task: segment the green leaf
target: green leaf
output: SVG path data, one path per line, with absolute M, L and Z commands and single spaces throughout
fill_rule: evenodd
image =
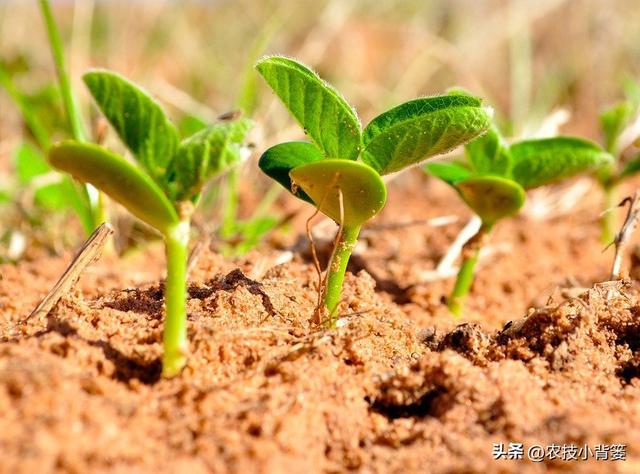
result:
M 515 180 L 526 189 L 530 189 L 574 176 L 583 172 L 592 171 L 613 162 L 613 157 L 591 141 L 572 137 L 554 137 L 556 138 L 537 139 L 522 141 L 511 145 L 510 150 L 513 164 L 512 175 Z
M 139 87 L 118 74 L 108 71 L 92 71 L 83 76 L 84 81 L 98 105 L 121 139 L 141 164 L 143 168 L 157 183 L 161 183 L 165 175 L 167 168 L 173 157 L 178 145 L 178 133 L 158 103 Z
M 364 130 L 363 140 L 364 148 L 363 160 L 381 174 L 388 174 L 420 162 L 432 156 L 446 152 L 475 138 L 487 130 L 490 124 L 490 116 L 486 109 L 482 107 L 480 99 L 466 95 L 443 95 L 417 99 L 404 103 L 380 115 L 371 121 Z
M 30 186 L 34 191 L 33 197 L 35 204 L 46 209 L 58 211 L 72 208 L 83 221 L 89 212 L 87 200 L 83 199 L 79 191 L 68 178 L 55 172 L 38 149 L 24 142 L 17 150 L 15 156 L 15 168 L 19 183 L 25 186 Z M 36 178 L 50 173 L 54 181 L 47 179 L 44 183 L 36 185 Z
M 169 190 L 170 197 L 176 201 L 192 199 L 199 194 L 206 181 L 236 165 L 240 161 L 243 142 L 246 134 L 253 124 L 250 120 L 242 119 L 234 122 L 216 124 L 208 127 L 183 140 L 178 149 L 167 174 L 167 183 L 164 187 Z
M 454 86 L 447 89 L 446 92 L 447 95 L 458 95 L 469 96 L 473 97 L 473 95 L 470 91 L 463 87 L 459 86 Z
M 259 167 L 263 172 L 297 197 L 313 204 L 313 200 L 303 191 L 299 188 L 293 189 L 292 183 L 290 175 L 290 171 L 299 166 L 310 163 L 323 160 L 324 157 L 319 149 L 311 143 L 299 141 L 293 141 L 279 144 L 272 147 L 264 152 L 259 161 Z
M 57 185 L 58 189 L 56 192 L 59 192 L 64 195 L 70 208 L 73 209 L 76 215 L 80 221 L 86 233 L 91 234 L 95 228 L 95 224 L 90 202 L 85 188 L 72 180 L 69 176 L 64 176 L 62 182 Z
M 426 172 L 451 185 L 468 178 L 472 175 L 471 171 L 460 163 L 454 162 L 435 162 L 426 164 L 424 168 Z
M 338 92 L 324 81 L 314 72 L 305 66 L 291 59 L 279 56 L 266 57 L 257 63 L 256 68 L 276 94 L 277 94 L 311 139 L 322 151 L 325 157 L 356 160 L 361 149 L 361 125 L 354 110 Z
M 246 253 L 256 246 L 264 236 L 274 228 L 275 228 L 279 221 L 280 220 L 272 216 L 262 216 L 246 221 L 241 221 L 237 223 L 237 230 L 242 240 L 234 247 L 235 254 L 242 255 Z
M 31 182 L 36 177 L 52 171 L 52 169 L 38 149 L 27 143 L 22 143 L 17 149 L 15 153 L 15 171 L 20 184 L 25 185 Z
M 207 123 L 198 117 L 194 115 L 185 115 L 179 120 L 178 124 L 179 134 L 184 137 L 188 137 L 202 130 L 207 127 Z
M 346 160 L 325 159 L 296 167 L 289 172 L 295 187 L 299 186 L 313 201 L 318 209 L 336 222 L 341 223 L 340 190 L 343 197 L 343 222 L 345 226 L 359 226 L 376 215 L 384 206 L 387 194 L 386 187 L 380 176 L 368 165 L 358 162 Z
M 519 184 L 511 180 L 495 176 L 479 176 L 467 179 L 457 183 L 455 186 L 462 198 L 473 211 L 482 219 L 483 223 L 490 226 L 500 219 L 506 217 L 516 214 L 523 205 L 525 200 L 525 191 Z
M 605 146 L 605 149 L 612 153 L 615 153 L 618 139 L 632 115 L 632 107 L 630 103 L 626 101 L 618 103 L 603 111 L 600 117 L 600 123 Z
M 497 128 L 492 124 L 489 128 L 486 134 L 472 141 L 465 146 L 465 151 L 470 162 L 473 166 L 475 173 L 502 176 L 509 176 L 511 169 L 511 159 L 508 147 Z
M 81 182 L 88 182 L 124 206 L 135 216 L 165 234 L 175 225 L 179 222 L 177 213 L 160 188 L 145 174 L 122 157 L 97 145 L 66 141 L 52 147 L 49 153 L 49 160 L 52 165 L 60 170 L 68 173 Z
M 633 157 L 633 158 L 626 162 L 620 174 L 619 179 L 622 179 L 633 175 L 640 172 L 640 152 Z

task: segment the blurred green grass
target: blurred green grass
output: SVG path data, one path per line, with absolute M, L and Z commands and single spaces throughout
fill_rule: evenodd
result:
M 635 0 L 392 0 L 300 0 L 295 2 L 269 0 L 153 1 L 66 0 L 53 2 L 56 18 L 60 25 L 74 82 L 86 118 L 97 116 L 79 77 L 88 67 L 106 67 L 120 72 L 145 87 L 170 109 L 171 116 L 183 117 L 181 128 L 197 126 L 239 106 L 250 104 L 260 126 L 254 138 L 257 152 L 281 140 L 300 137 L 299 129 L 250 68 L 260 54 L 290 54 L 314 67 L 352 102 L 366 122 L 383 109 L 417 96 L 438 93 L 452 86 L 462 86 L 485 98 L 494 108 L 504 129 L 514 134 L 536 129 L 545 117 L 558 106 L 567 108 L 572 113 L 562 132 L 598 139 L 597 118 L 600 109 L 620 97 L 624 78 L 640 78 L 640 11 Z M 0 0 L 0 61 L 13 71 L 15 83 L 26 93 L 41 98 L 56 76 L 36 0 Z M 20 116 L 4 91 L 0 91 L 0 187 L 12 170 L 14 152 L 28 136 Z M 65 135 L 56 98 L 46 94 L 41 113 L 45 122 L 60 138 Z M 257 176 L 256 167 L 247 167 L 245 175 Z M 106 145 L 120 146 L 111 133 Z
M 637 77 L 640 71 L 640 10 L 634 0 L 541 0 L 483 1 L 465 0 L 317 1 L 305 0 L 290 2 L 268 0 L 208 1 L 104 1 L 82 0 L 55 2 L 56 15 L 66 39 L 75 80 L 87 66 L 110 67 L 142 83 L 166 101 L 185 108 L 198 103 L 221 113 L 233 107 L 251 49 L 264 29 L 277 24 L 265 52 L 290 54 L 312 65 L 340 89 L 367 119 L 380 108 L 418 95 L 435 93 L 457 84 L 484 95 L 506 119 L 513 115 L 517 122 L 538 119 L 554 106 L 565 105 L 574 112 L 568 128 L 576 133 L 592 134 L 598 109 L 618 96 L 620 82 L 625 75 Z M 26 57 L 30 72 L 19 78 L 28 89 L 52 77 L 53 71 L 36 1 L 5 1 L 0 3 L 0 58 L 8 61 Z M 2 137 L 10 136 L 13 111 L 2 96 Z M 271 100 L 269 94 L 264 94 L 258 114 L 267 113 Z M 167 83 L 193 97 L 193 104 L 172 92 Z M 278 112 L 273 128 L 280 128 L 285 115 Z

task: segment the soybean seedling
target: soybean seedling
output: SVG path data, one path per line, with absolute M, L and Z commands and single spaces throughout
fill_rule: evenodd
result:
M 617 206 L 617 188 L 620 183 L 630 177 L 640 172 L 640 152 L 637 141 L 640 137 L 640 86 L 630 82 L 626 88 L 626 98 L 603 111 L 600 116 L 600 128 L 604 147 L 614 158 L 613 162 L 596 173 L 597 180 L 603 190 L 605 203 L 601 223 L 603 243 L 609 244 L 613 241 L 616 227 L 615 214 L 612 209 Z
M 121 156 L 97 145 L 68 141 L 53 146 L 49 154 L 49 161 L 55 167 L 70 174 L 79 181 L 90 183 L 121 204 L 134 215 L 161 233 L 165 241 L 167 272 L 165 287 L 165 303 L 166 313 L 163 340 L 163 375 L 169 377 L 178 374 L 186 363 L 187 347 L 185 302 L 186 294 L 187 258 L 191 218 L 205 182 L 234 166 L 239 161 L 242 142 L 252 123 L 245 119 L 212 125 L 180 141 L 177 131 L 160 106 L 140 88 L 117 74 L 105 70 L 86 73 L 83 78 L 97 104 L 138 163 L 137 167 Z
M 484 136 L 465 146 L 465 161 L 431 163 L 424 166 L 427 172 L 452 186 L 463 200 L 481 219 L 480 230 L 463 246 L 462 261 L 453 290 L 448 301 L 448 306 L 454 315 L 459 316 L 463 309 L 463 305 L 471 287 L 480 250 L 497 222 L 518 212 L 525 202 L 525 191 L 531 189 L 568 178 L 580 173 L 595 170 L 612 162 L 612 157 L 596 144 L 579 138 L 561 137 L 525 140 L 507 145 L 496 127 L 492 126 Z
M 256 68 L 304 130 L 312 142 L 298 141 L 282 143 L 269 148 L 260 158 L 259 165 L 261 169 L 295 196 L 311 204 L 339 225 L 339 230 L 321 291 L 322 298 L 317 311 L 327 327 L 335 327 L 346 268 L 362 226 L 382 209 L 386 201 L 387 191 L 382 175 L 399 171 L 435 155 L 446 152 L 482 134 L 490 124 L 490 115 L 477 98 L 465 95 L 447 95 L 415 99 L 393 108 L 373 119 L 364 130 L 355 111 L 338 92 L 307 67 L 291 59 L 279 56 L 265 58 L 257 63 Z

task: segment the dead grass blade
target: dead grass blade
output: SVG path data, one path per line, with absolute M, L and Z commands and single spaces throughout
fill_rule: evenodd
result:
M 86 268 L 100 258 L 103 249 L 107 242 L 108 237 L 113 233 L 113 229 L 108 223 L 104 223 L 96 229 L 83 245 L 61 277 L 42 301 L 31 313 L 26 320 L 38 316 L 47 316 L 61 298 L 75 285 Z
M 626 247 L 627 247 L 631 236 L 637 227 L 640 216 L 640 190 L 636 190 L 632 197 L 627 197 L 621 202 L 619 207 L 629 203 L 629 206 L 625 220 L 619 232 L 617 233 L 613 243 L 615 246 L 615 253 L 611 273 L 611 280 L 617 280 L 623 278 L 622 271 L 622 261 Z

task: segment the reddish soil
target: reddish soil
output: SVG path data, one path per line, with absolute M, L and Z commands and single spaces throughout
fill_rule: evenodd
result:
M 336 331 L 319 330 L 310 323 L 316 298 L 316 275 L 305 251 L 297 253 L 291 262 L 275 266 L 281 247 L 296 240 L 297 234 L 276 238 L 245 257 L 229 260 L 205 250 L 192 273 L 188 305 L 191 358 L 182 376 L 171 380 L 160 379 L 163 253 L 158 245 L 122 260 L 107 256 L 86 272 L 76 290 L 65 297 L 45 319 L 25 319 L 62 272 L 70 256 L 37 259 L 0 267 L 0 472 L 271 472 L 539 472 L 562 470 L 589 472 L 638 472 L 640 468 L 640 335 L 638 288 L 630 282 L 596 283 L 607 279 L 611 257 L 598 241 L 598 193 L 579 200 L 571 214 L 535 221 L 523 215 L 497 227 L 462 320 L 453 320 L 442 303 L 453 279 L 422 283 L 420 273 L 434 268 L 468 217 L 450 190 L 417 174 L 391 187 L 390 203 L 376 223 L 382 225 L 452 214 L 464 219 L 445 228 L 416 225 L 363 233 L 363 250 L 353 259 L 341 309 L 345 325 Z M 626 444 L 627 461 L 513 461 L 492 459 L 493 443 L 547 444 Z

